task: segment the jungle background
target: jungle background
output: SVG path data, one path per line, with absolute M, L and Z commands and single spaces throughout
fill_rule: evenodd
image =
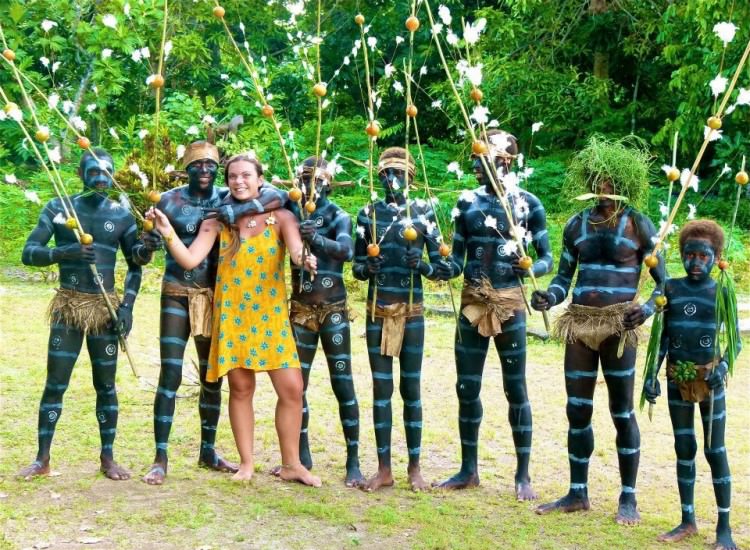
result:
M 44 380 L 45 308 L 55 279 L 54 270 L 22 268 L 19 255 L 44 203 L 55 194 L 14 120 L 0 115 L 0 296 L 2 300 L 0 404 L 5 418 L 0 424 L 0 513 L 5 525 L 0 547 L 74 547 L 90 544 L 106 547 L 339 547 L 343 546 L 494 547 L 605 548 L 652 547 L 655 535 L 675 525 L 679 515 L 669 420 L 663 400 L 652 423 L 639 416 L 650 456 L 644 459 L 640 501 L 645 527 L 624 531 L 611 522 L 617 479 L 613 431 L 602 402 L 597 411 L 597 507 L 590 515 L 539 519 L 509 495 L 512 459 L 498 370 L 489 356 L 485 394 L 489 403 L 482 431 L 483 489 L 460 495 L 412 495 L 402 487 L 367 499 L 338 486 L 343 450 L 324 363 L 316 357 L 311 403 L 320 403 L 311 421 L 326 487 L 322 494 L 278 484 L 259 474 L 250 488 L 239 488 L 193 468 L 198 423 L 194 397 L 178 404 L 179 423 L 173 432 L 170 478 L 159 498 L 139 483 L 122 491 L 95 476 L 96 435 L 86 353 L 82 354 L 66 403 L 66 414 L 53 449 L 61 476 L 24 485 L 11 475 L 34 455 L 37 397 Z M 530 175 L 523 184 L 545 204 L 555 259 L 566 217 L 581 207 L 562 192 L 568 160 L 595 133 L 611 138 L 636 135 L 653 155 L 648 213 L 657 226 L 669 194 L 662 164 L 671 164 L 673 132 L 679 131 L 677 168 L 690 167 L 703 139 L 705 122 L 718 104 L 709 84 L 718 74 L 730 79 L 750 36 L 750 4 L 737 0 L 497 0 L 443 0 L 452 17 L 443 27 L 461 37 L 461 20 L 487 23 L 471 55 L 482 64 L 482 88 L 492 124 L 516 134 Z M 0 0 L 0 25 L 22 73 L 50 97 L 93 143 L 112 152 L 130 203 L 144 208 L 142 173 L 162 190 L 185 182 L 166 174 L 168 165 L 179 170 L 178 148 L 212 134 L 226 155 L 252 148 L 272 174 L 287 180 L 287 169 L 272 122 L 262 114 L 252 81 L 208 0 L 169 2 L 160 131 L 155 135 L 154 92 L 146 82 L 158 65 L 164 5 L 161 0 L 100 1 Z M 451 234 L 450 213 L 461 190 L 476 187 L 469 163 L 471 147 L 438 57 L 422 5 L 412 55 L 404 22 L 411 8 L 408 1 L 322 1 L 321 73 L 329 88 L 322 116 L 322 150 L 341 167 L 335 179 L 352 183 L 336 188 L 332 198 L 352 215 L 368 201 L 367 95 L 362 50 L 367 48 L 380 104 L 376 115 L 382 126 L 376 149 L 404 144 L 404 61 L 412 57 L 415 82 L 412 87 L 426 172 L 448 242 Z M 318 103 L 312 93 L 317 2 L 225 0 L 225 19 L 234 39 L 252 54 L 294 165 L 315 151 Z M 529 374 L 537 431 L 533 472 L 543 499 L 556 497 L 565 485 L 562 347 L 531 342 Z M 459 456 L 456 441 L 451 317 L 433 316 L 428 334 L 424 392 L 435 402 L 424 418 L 439 418 L 438 426 L 425 428 L 426 467 L 431 478 L 450 474 Z M 738 188 L 734 177 L 750 147 L 750 106 L 740 104 L 724 121 L 721 139 L 710 144 L 698 170 L 699 192 L 688 191 L 686 202 L 730 231 Z M 742 355 L 730 402 L 729 441 L 735 484 L 733 519 L 737 542 L 749 544 L 750 451 L 747 428 L 750 419 L 740 400 L 748 395 L 747 361 Z M 150 398 L 120 363 L 121 401 L 132 407 L 123 417 L 120 439 L 126 464 L 137 479 L 151 457 Z M 146 271 L 132 340 L 149 379 L 158 374 L 157 317 L 161 256 Z M 80 154 L 75 135 L 49 108 L 47 99 L 32 94 L 42 124 L 48 125 L 69 193 L 81 189 L 76 169 Z M 743 307 L 750 289 L 750 196 L 742 187 L 728 255 Z M 702 534 L 683 547 L 701 547 L 711 539 L 715 511 L 707 468 L 701 463 L 697 499 Z M 362 411 L 362 453 L 366 472 L 374 469 L 366 360 L 354 370 Z M 276 456 L 270 395 L 256 405 L 268 414 L 259 424 L 259 468 L 272 466 Z M 9 65 L 0 59 L 0 86 L 31 120 Z M 726 48 L 712 28 L 724 20 L 740 27 Z M 438 309 L 450 305 L 445 286 L 431 285 L 427 297 Z M 219 437 L 226 454 L 235 455 L 225 414 Z M 673 246 L 667 256 L 670 272 L 679 276 L 681 267 Z M 363 44 L 353 15 L 364 14 L 368 33 Z M 750 89 L 750 69 L 740 73 L 737 88 Z M 464 52 L 446 45 L 452 68 Z M 414 195 L 426 197 L 425 178 L 420 177 Z M 360 301 L 364 291 L 350 280 L 354 300 Z M 355 354 L 364 357 L 364 343 L 355 338 Z M 467 102 L 471 85 L 464 81 L 460 91 Z M 681 226 L 689 209 L 685 205 L 675 222 Z M 729 103 L 740 102 L 739 89 Z

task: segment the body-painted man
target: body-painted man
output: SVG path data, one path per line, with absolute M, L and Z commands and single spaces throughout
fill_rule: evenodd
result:
M 541 311 L 564 302 L 577 269 L 577 280 L 572 292 L 572 302 L 556 323 L 555 334 L 566 342 L 564 365 L 567 404 L 570 487 L 567 495 L 556 501 L 536 508 L 538 514 L 556 511 L 572 512 L 589 509 L 588 486 L 588 465 L 594 446 L 592 424 L 593 398 L 600 361 L 608 390 L 610 413 L 617 432 L 616 442 L 621 482 L 621 491 L 616 522 L 632 526 L 640 521 L 635 492 L 640 453 L 640 436 L 633 405 L 636 349 L 637 340 L 633 331 L 654 312 L 654 298 L 662 293 L 664 277 L 663 259 L 649 271 L 657 286 L 650 298 L 643 306 L 633 303 L 644 259 L 653 248 L 654 227 L 651 221 L 632 206 L 623 204 L 622 196 L 630 202 L 647 194 L 648 175 L 647 155 L 622 143 L 611 143 L 592 138 L 586 148 L 576 156 L 569 171 L 567 182 L 580 193 L 594 193 L 597 204 L 571 217 L 564 228 L 562 253 L 557 274 L 546 291 L 533 292 L 532 307 Z M 628 335 L 624 353 L 617 357 L 621 333 Z
M 168 441 L 175 409 L 175 398 L 181 382 L 184 351 L 192 333 L 198 357 L 201 387 L 199 397 L 199 413 L 201 420 L 201 443 L 198 465 L 222 472 L 237 472 L 237 466 L 225 460 L 215 451 L 214 446 L 221 404 L 221 380 L 212 383 L 205 380 L 210 345 L 212 298 L 216 275 L 217 256 L 214 250 L 198 267 L 191 270 L 183 270 L 168 253 L 162 285 L 160 322 L 160 344 L 161 370 L 154 403 L 154 430 L 156 449 L 154 462 L 143 480 L 149 484 L 162 484 L 166 476 L 168 465 Z M 246 213 L 257 212 L 280 207 L 284 195 L 268 184 L 263 185 L 260 198 L 243 204 L 227 204 L 227 189 L 214 187 L 220 159 L 218 149 L 211 143 L 199 141 L 188 146 L 182 161 L 188 176 L 188 185 L 173 189 L 162 194 L 158 207 L 169 219 L 176 232 L 176 236 L 188 247 L 196 237 L 203 215 L 221 216 L 226 224 Z M 147 233 L 135 249 L 134 259 L 142 265 L 151 261 L 153 251 L 161 246 L 161 240 L 156 233 Z
M 687 276 L 682 278 L 668 279 L 665 286 L 666 306 L 659 356 L 659 363 L 667 358 L 668 404 L 675 442 L 677 478 L 682 514 L 681 523 L 674 529 L 657 537 L 661 542 L 677 542 L 697 532 L 693 497 L 696 474 L 695 462 L 697 447 L 694 425 L 694 404 L 698 402 L 704 433 L 704 453 L 711 469 L 713 487 L 718 511 L 715 549 L 736 549 L 729 523 L 731 499 L 731 477 L 725 444 L 726 407 L 724 382 L 728 371 L 727 350 L 717 350 L 716 301 L 717 283 L 709 276 L 723 249 L 724 233 L 714 221 L 696 220 L 684 225 L 679 238 L 681 257 Z M 644 383 L 644 391 L 649 401 L 654 403 L 660 392 L 659 380 L 648 378 Z M 688 382 L 684 372 L 685 366 L 691 370 L 696 379 Z M 708 441 L 708 423 L 713 423 L 710 445 Z M 714 405 L 713 414 L 709 419 L 712 397 Z M 735 352 L 739 353 L 740 341 Z
M 422 200 L 410 200 L 408 218 L 405 192 L 406 176 L 413 182 L 414 162 L 403 148 L 388 148 L 380 157 L 378 172 L 386 197 L 364 208 L 358 213 L 353 274 L 359 280 L 369 280 L 366 337 L 373 380 L 373 413 L 378 459 L 378 473 L 364 484 L 363 489 L 374 490 L 393 484 L 391 465 L 391 449 L 393 374 L 393 358 L 398 357 L 400 368 L 400 392 L 404 402 L 404 423 L 409 457 L 408 474 L 412 490 L 427 489 L 427 484 L 422 477 L 419 464 L 422 426 L 420 383 L 424 336 L 422 277 L 434 280 L 447 277 L 450 269 L 447 263 L 440 260 L 434 214 L 430 206 Z M 423 251 L 426 246 L 431 263 L 422 262 Z M 373 207 L 376 231 L 373 241 Z
M 96 395 L 96 412 L 101 442 L 101 470 L 106 477 L 115 480 L 128 479 L 131 475 L 114 461 L 113 450 L 119 411 L 115 383 L 119 335 L 127 336 L 132 324 L 132 310 L 141 282 L 141 268 L 133 262 L 132 254 L 137 238 L 137 230 L 133 215 L 118 203 L 109 199 L 107 194 L 111 187 L 114 170 L 112 157 L 105 151 L 96 148 L 93 155 L 89 152 L 83 153 L 78 172 L 84 184 L 83 192 L 71 197 L 72 206 L 80 221 L 80 229 L 93 237 L 93 244 L 80 244 L 71 228 L 66 223 L 76 226 L 75 219 L 69 217 L 60 198 L 54 199 L 44 207 L 37 225 L 28 238 L 21 258 L 25 265 L 40 266 L 59 265 L 60 285 L 50 306 L 50 331 L 47 359 L 47 376 L 38 415 L 38 453 L 35 461 L 18 474 L 26 478 L 50 473 L 50 448 L 56 427 L 62 412 L 63 398 L 84 340 L 89 352 Z M 118 247 L 122 251 L 128 266 L 122 301 L 115 293 L 115 264 Z M 118 321 L 117 326 L 112 326 L 112 319 L 91 265 L 96 265 L 98 276 L 116 311 Z M 54 248 L 47 245 L 53 237 L 55 241 Z
M 484 365 L 490 341 L 492 338 L 501 362 L 504 392 L 508 400 L 508 417 L 512 431 L 516 456 L 515 490 L 518 500 L 531 500 L 536 498 L 530 482 L 529 469 L 532 435 L 532 415 L 526 387 L 526 314 L 521 281 L 529 272 L 519 265 L 520 256 L 506 211 L 496 193 L 491 174 L 487 173 L 481 158 L 473 159 L 473 168 L 481 187 L 460 197 L 458 201 L 451 261 L 453 277 L 464 274 L 464 285 L 455 343 L 455 355 L 457 374 L 456 390 L 459 402 L 459 427 L 462 456 L 461 471 L 440 484 L 440 488 L 459 489 L 479 485 L 477 457 L 478 451 L 478 435 L 483 412 L 480 394 Z M 547 231 L 544 207 L 536 196 L 520 189 L 510 169 L 518 150 L 515 136 L 499 131 L 489 131 L 486 140 L 490 154 L 484 157 L 488 169 L 494 166 L 497 179 L 504 184 L 513 224 L 523 229 L 525 245 L 532 244 L 538 259 L 530 266 L 535 276 L 544 275 L 552 269 L 552 259 Z
M 351 260 L 354 252 L 351 218 L 328 198 L 333 177 L 325 160 L 311 157 L 303 162 L 300 175 L 303 205 L 313 200 L 316 209 L 300 225 L 301 236 L 318 262 L 318 270 L 314 278 L 292 263 L 292 293 L 290 305 L 290 318 L 293 325 L 298 354 L 301 362 L 304 385 L 302 426 L 300 436 L 300 459 L 307 469 L 313 468 L 308 438 L 309 406 L 306 393 L 313 361 L 320 340 L 327 361 L 332 388 L 339 405 L 339 413 L 347 448 L 345 484 L 349 487 L 356 487 L 364 480 L 359 468 L 359 409 L 353 382 L 351 355 L 350 320 L 343 274 L 344 263 Z M 300 218 L 300 209 L 297 203 L 289 202 L 289 208 Z

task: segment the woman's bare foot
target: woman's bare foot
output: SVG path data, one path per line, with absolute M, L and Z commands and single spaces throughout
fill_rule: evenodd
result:
M 430 486 L 423 478 L 421 474 L 420 466 L 408 467 L 408 477 L 411 489 L 416 492 L 428 490 Z
M 657 537 L 657 540 L 661 542 L 678 542 L 697 533 L 698 531 L 697 526 L 693 523 L 682 523 L 672 530 Z
M 100 470 L 108 479 L 115 480 L 128 480 L 131 476 L 129 472 L 119 465 L 111 457 L 100 457 L 100 464 L 101 462 Z
M 362 489 L 369 492 L 377 491 L 382 487 L 388 487 L 393 486 L 394 480 L 392 476 L 392 472 L 390 468 L 379 468 L 378 473 L 363 483 L 360 487 Z
M 146 484 L 152 485 L 159 485 L 163 484 L 166 477 L 166 470 L 167 466 L 166 463 L 162 464 L 163 463 L 155 462 L 150 468 L 148 472 L 142 479 Z
M 25 480 L 29 480 L 35 477 L 44 476 L 50 474 L 49 460 L 45 461 L 35 461 L 30 464 L 19 471 L 17 475 L 19 478 L 23 478 Z
M 234 481 L 244 482 L 248 482 L 252 479 L 254 472 L 254 464 L 240 464 L 236 472 L 231 479 Z
M 321 487 L 322 485 L 320 478 L 311 474 L 301 463 L 291 465 L 282 465 L 279 475 L 280 478 L 286 481 L 297 481 L 305 485 L 316 487 Z

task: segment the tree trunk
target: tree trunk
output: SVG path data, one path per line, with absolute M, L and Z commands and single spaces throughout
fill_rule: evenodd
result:
M 609 57 L 607 51 L 599 44 L 607 42 L 598 40 L 594 54 L 593 67 L 593 74 L 597 79 L 609 79 Z M 592 16 L 596 16 L 608 12 L 610 8 L 607 0 L 590 0 L 588 12 Z

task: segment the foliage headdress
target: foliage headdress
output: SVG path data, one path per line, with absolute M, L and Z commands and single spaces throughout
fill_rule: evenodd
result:
M 650 162 L 650 157 L 642 141 L 634 137 L 629 137 L 618 140 L 611 140 L 596 135 L 591 137 L 586 146 L 572 160 L 568 170 L 564 186 L 565 193 L 568 198 L 583 200 L 594 199 L 598 194 L 597 185 L 603 181 L 610 181 L 613 187 L 613 194 L 637 208 L 643 208 L 647 204 L 649 189 L 648 175 Z

